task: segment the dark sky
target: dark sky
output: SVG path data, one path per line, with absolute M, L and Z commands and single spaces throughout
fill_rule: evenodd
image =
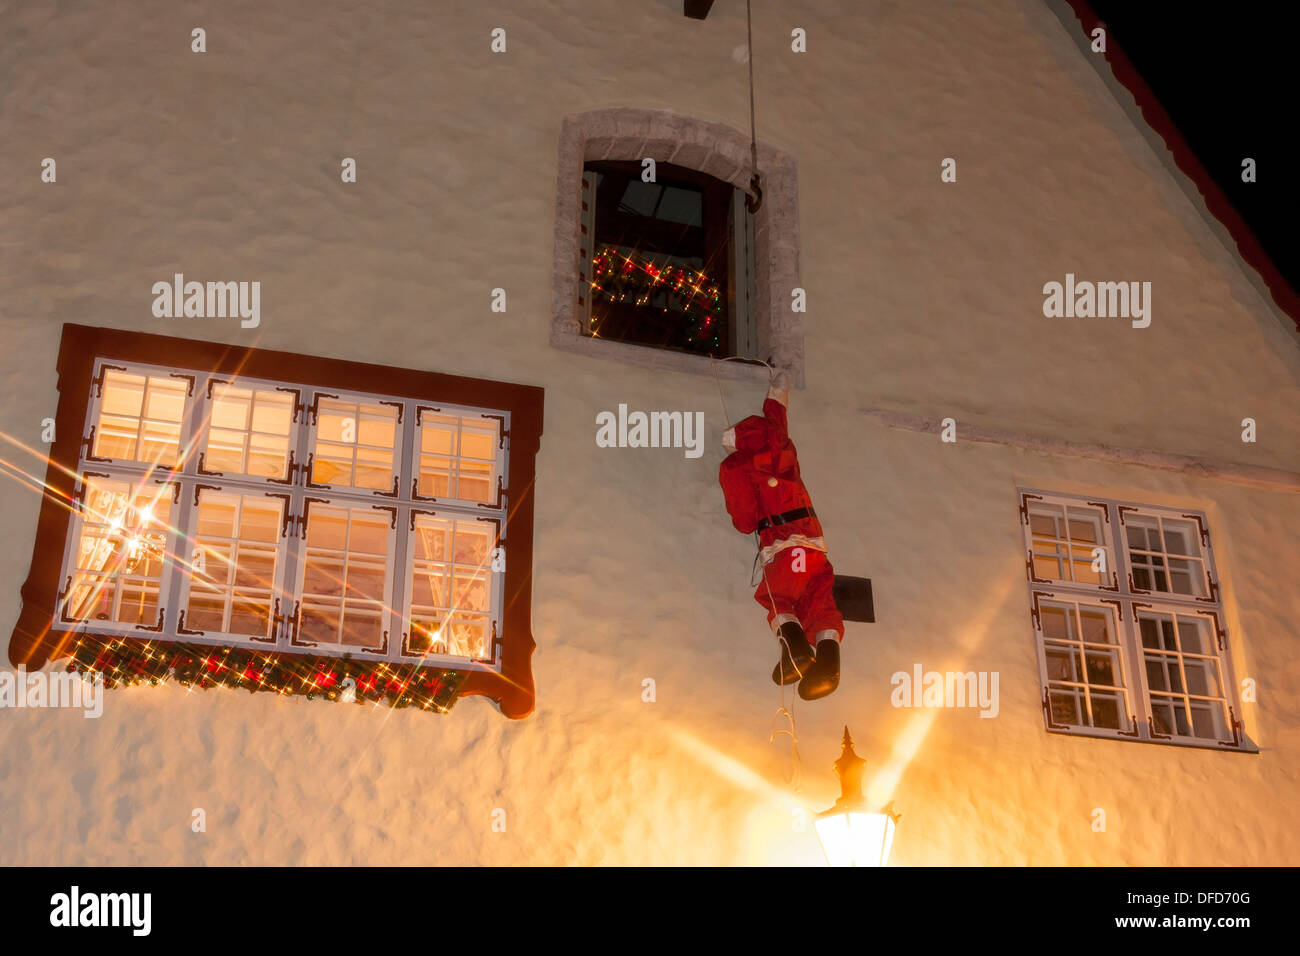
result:
M 1286 139 L 1300 140 L 1300 110 L 1297 103 L 1300 68 L 1300 5 L 1290 0 L 1244 0 L 1222 3 L 1160 0 L 1088 0 L 1114 40 L 1132 62 L 1210 175 L 1215 179 L 1293 289 L 1300 290 L 1300 168 L 1300 146 L 1286 153 Z M 1257 161 L 1257 183 L 1241 182 L 1242 158 L 1251 157 Z

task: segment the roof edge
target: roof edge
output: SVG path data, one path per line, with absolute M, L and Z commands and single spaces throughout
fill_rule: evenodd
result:
M 1137 69 L 1109 34 L 1103 55 L 1110 66 L 1114 79 L 1132 95 L 1143 119 L 1151 130 L 1160 136 L 1179 170 L 1195 185 L 1205 209 L 1226 230 L 1234 245 L 1238 258 L 1253 269 L 1267 290 L 1274 306 L 1294 323 L 1300 333 L 1300 296 L 1277 267 L 1255 235 L 1190 147 Z M 1093 28 L 1107 26 L 1086 0 L 1059 0 L 1051 6 L 1067 5 L 1082 26 L 1084 36 L 1090 40 Z

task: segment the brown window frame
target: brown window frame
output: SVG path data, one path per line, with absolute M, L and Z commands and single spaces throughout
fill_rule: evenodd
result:
M 510 415 L 506 526 L 498 539 L 508 544 L 503 593 L 500 671 L 469 667 L 459 688 L 459 696 L 483 695 L 496 702 L 505 716 L 517 719 L 530 715 L 536 700 L 530 660 L 535 646 L 531 623 L 535 462 L 543 426 L 544 390 L 539 387 L 122 330 L 65 323 L 57 362 L 58 388 L 55 440 L 51 445 L 30 571 L 21 591 L 22 609 L 10 639 L 10 662 L 33 669 L 74 653 L 82 628 L 68 625 L 58 613 L 64 556 L 75 516 L 64 503 L 76 500 L 81 454 L 86 438 L 95 364 L 102 360 L 277 381 L 291 385 L 389 395 L 436 406 L 438 402 L 508 411 Z M 156 640 L 156 635 L 137 635 L 125 624 L 116 639 L 127 644 Z M 308 660 L 312 657 L 277 650 L 260 654 L 279 661 Z M 419 666 L 448 670 L 446 663 Z

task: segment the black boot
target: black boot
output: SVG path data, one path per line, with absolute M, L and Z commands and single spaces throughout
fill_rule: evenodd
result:
M 811 701 L 819 699 L 832 693 L 838 687 L 840 672 L 840 653 L 839 642 L 834 639 L 824 639 L 819 642 L 814 663 L 806 672 L 799 685 L 798 691 L 800 698 Z
M 773 682 L 779 685 L 788 685 L 801 679 L 813 663 L 813 651 L 799 622 L 788 622 L 781 625 L 777 634 L 781 649 L 781 660 L 774 670 L 772 676 Z

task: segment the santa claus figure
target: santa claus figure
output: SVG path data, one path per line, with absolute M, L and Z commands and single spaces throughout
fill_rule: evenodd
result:
M 773 673 L 773 681 L 783 685 L 799 681 L 798 694 L 805 700 L 815 700 L 834 692 L 839 680 L 839 645 L 844 633 L 843 621 L 832 595 L 834 572 L 827 556 L 822 529 L 801 478 L 796 449 L 788 435 L 787 414 L 789 375 L 780 371 L 774 378 L 763 406 L 763 416 L 749 416 L 725 432 L 722 441 L 729 454 L 721 463 L 719 477 L 730 516 L 738 532 L 758 534 L 762 574 L 754 597 L 768 612 L 768 621 L 779 641 L 781 658 Z

